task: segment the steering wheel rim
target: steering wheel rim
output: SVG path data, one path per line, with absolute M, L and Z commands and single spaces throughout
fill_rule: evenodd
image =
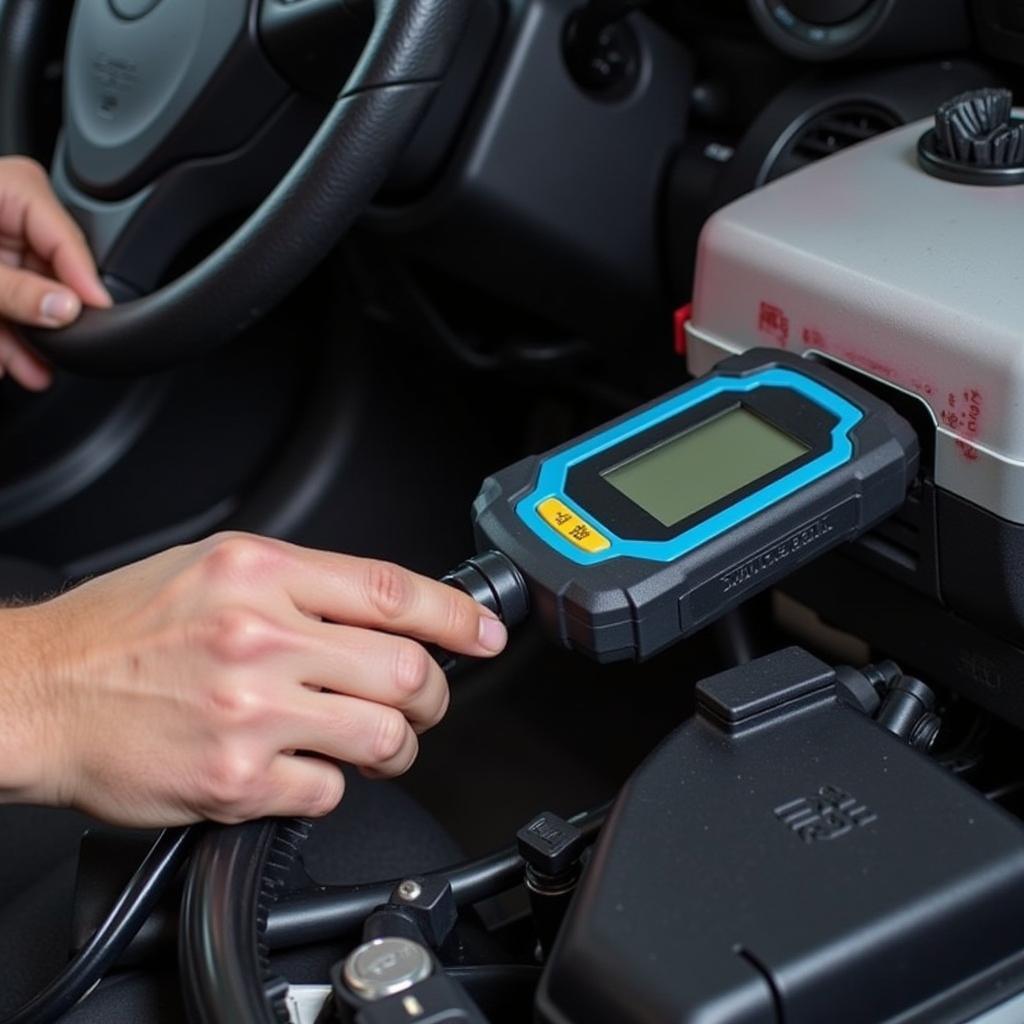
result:
M 316 133 L 290 169 L 241 226 L 215 250 L 181 276 L 149 294 L 105 310 L 87 310 L 75 324 L 60 330 L 25 330 L 28 340 L 58 365 L 86 374 L 117 375 L 150 373 L 196 357 L 242 332 L 279 302 L 320 263 L 375 196 L 418 125 L 450 65 L 468 21 L 473 0 L 363 0 L 372 7 L 373 28 L 358 63 Z M 0 68 L 12 68 L 28 49 L 29 23 L 41 24 L 47 5 L 34 0 L 1 0 L 0 21 L 20 25 L 19 33 L 0 33 Z M 252 0 L 253 17 L 261 0 Z
M 310 827 L 300 819 L 281 821 L 271 819 L 211 830 L 202 840 L 189 867 L 182 902 L 178 960 L 189 1018 L 196 1024 L 223 1024 L 242 1020 L 260 1024 L 281 1024 L 273 995 L 267 991 L 269 965 L 263 935 L 268 908 L 279 877 L 285 872 Z M 273 868 L 267 863 L 275 852 Z

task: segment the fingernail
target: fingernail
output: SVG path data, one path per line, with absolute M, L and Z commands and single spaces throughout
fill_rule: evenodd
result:
M 46 390 L 52 384 L 52 375 L 46 368 L 38 366 L 22 367 L 20 372 L 15 378 L 21 386 L 30 391 L 37 392 Z
M 80 309 L 80 302 L 72 293 L 56 291 L 45 294 L 40 305 L 40 314 L 43 320 L 53 324 L 66 324 L 76 317 Z
M 480 616 L 478 638 L 480 644 L 484 649 L 493 653 L 500 653 L 506 645 L 508 637 L 506 627 L 499 619 L 486 616 Z

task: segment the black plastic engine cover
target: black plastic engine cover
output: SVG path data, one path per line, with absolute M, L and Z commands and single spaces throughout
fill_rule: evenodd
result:
M 943 1000 L 978 1010 L 1024 986 L 1016 961 L 1024 944 L 1024 830 L 1016 820 L 840 699 L 832 669 L 800 649 L 791 648 L 706 680 L 698 689 L 698 714 L 661 744 L 626 785 L 606 826 L 546 970 L 538 998 L 539 1019 L 548 1024 L 821 1024 L 886 1022 L 928 1004 L 925 1020 L 944 1020 Z M 985 971 L 985 985 L 970 986 Z

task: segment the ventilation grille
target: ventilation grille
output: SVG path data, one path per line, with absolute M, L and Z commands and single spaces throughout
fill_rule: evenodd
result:
M 768 182 L 800 168 L 900 125 L 902 121 L 891 112 L 872 104 L 851 103 L 833 107 L 814 116 L 794 133 L 771 163 L 764 180 Z

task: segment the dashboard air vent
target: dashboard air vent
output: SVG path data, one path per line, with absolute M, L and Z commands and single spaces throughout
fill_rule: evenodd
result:
M 822 158 L 898 126 L 902 123 L 896 115 L 881 107 L 867 103 L 848 103 L 831 107 L 816 114 L 794 130 L 778 152 L 769 162 L 761 183 L 766 183 Z

